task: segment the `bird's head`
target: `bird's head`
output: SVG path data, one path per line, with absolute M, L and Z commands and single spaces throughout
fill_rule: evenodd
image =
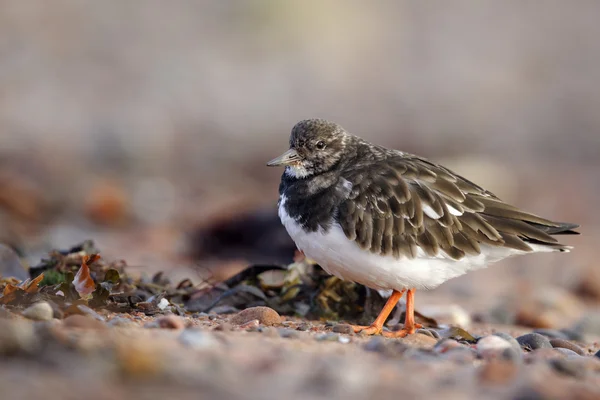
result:
M 339 162 L 343 154 L 349 134 L 339 125 L 322 119 L 307 119 L 299 122 L 293 127 L 290 138 L 290 148 L 280 156 L 268 162 L 266 166 L 286 166 L 286 174 L 296 178 L 303 178 L 327 172 Z

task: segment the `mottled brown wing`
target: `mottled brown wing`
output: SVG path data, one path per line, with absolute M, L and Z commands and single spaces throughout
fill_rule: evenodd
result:
M 454 259 L 460 259 L 466 255 L 478 255 L 481 243 L 527 251 L 533 251 L 528 243 L 544 244 L 560 250 L 568 248 L 559 244 L 550 234 L 575 232 L 569 230 L 577 225 L 556 223 L 522 211 L 503 202 L 492 193 L 465 179 L 445 168 L 415 156 L 400 155 L 347 171 L 342 176 L 353 184 L 349 197 L 339 207 L 338 220 L 346 236 L 364 249 L 376 254 L 415 258 L 419 246 L 427 255 L 434 256 L 442 252 Z

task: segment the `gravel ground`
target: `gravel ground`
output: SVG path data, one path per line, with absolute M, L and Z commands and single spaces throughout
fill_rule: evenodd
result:
M 450 339 L 436 339 L 436 330 L 427 330 L 403 339 L 387 339 L 348 333 L 347 325 L 278 316 L 272 309 L 259 308 L 232 315 L 200 314 L 189 317 L 170 315 L 151 317 L 140 314 L 119 314 L 100 312 L 96 317 L 72 315 L 62 320 L 54 319 L 33 321 L 2 309 L 0 321 L 0 382 L 5 398 L 13 398 L 102 399 L 175 397 L 182 398 L 346 399 L 351 398 L 461 398 L 521 399 L 564 398 L 591 399 L 600 397 L 600 359 L 598 337 L 570 338 L 560 330 L 545 330 L 541 336 L 530 329 L 501 325 L 473 324 L 468 332 L 479 338 L 476 343 Z

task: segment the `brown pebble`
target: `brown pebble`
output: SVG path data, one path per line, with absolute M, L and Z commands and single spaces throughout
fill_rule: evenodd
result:
M 401 339 L 404 344 L 415 347 L 421 348 L 432 349 L 435 345 L 437 343 L 437 339 L 427 335 L 418 333 L 414 333 L 416 334 L 407 335 L 405 338 Z
M 230 318 L 231 323 L 238 326 L 243 325 L 253 320 L 258 320 L 260 324 L 270 326 L 275 325 L 281 323 L 281 318 L 279 314 L 274 310 L 268 307 L 259 306 L 245 309 Z
M 230 331 L 234 328 L 233 327 L 230 323 L 226 322 L 222 322 L 224 323 L 221 323 L 214 328 L 215 331 Z
M 512 362 L 497 360 L 493 360 L 483 365 L 479 372 L 479 377 L 481 381 L 487 384 L 498 385 L 506 384 L 513 380 L 517 374 L 518 369 L 518 365 Z
M 82 329 L 99 330 L 104 330 L 108 328 L 103 322 L 88 316 L 76 314 L 71 315 L 64 319 L 63 323 L 65 327 Z
M 574 351 L 576 353 L 581 356 L 585 355 L 585 353 L 583 349 L 577 345 L 573 343 L 566 340 L 560 339 L 550 339 L 550 343 L 552 344 L 553 348 L 562 348 Z
M 256 329 L 259 327 L 260 323 L 257 319 L 253 319 L 255 320 L 252 320 L 238 326 L 242 329 Z
M 332 331 L 338 333 L 346 334 L 350 334 L 354 333 L 354 329 L 351 325 L 347 324 L 338 324 L 333 327 Z
M 156 321 L 158 327 L 165 329 L 185 329 L 185 324 L 182 318 L 174 315 L 168 315 L 160 317 Z

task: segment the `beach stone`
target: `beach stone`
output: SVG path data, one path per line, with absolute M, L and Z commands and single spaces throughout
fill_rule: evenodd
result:
M 336 324 L 332 329 L 333 332 L 345 334 L 353 334 L 354 332 L 354 330 L 352 326 L 348 324 Z
M 517 377 L 519 368 L 517 364 L 502 360 L 492 360 L 483 364 L 479 371 L 478 376 L 483 383 L 493 385 L 507 385 Z
M 297 331 L 292 329 L 286 328 L 281 328 L 277 330 L 279 334 L 280 337 L 285 338 L 292 339 L 297 338 L 301 335 Z
M 588 371 L 586 368 L 585 362 L 580 362 L 577 357 L 575 358 L 567 357 L 565 358 L 558 358 L 549 360 L 549 365 L 556 371 L 564 375 L 579 379 L 583 378 L 587 375 Z
M 281 317 L 276 311 L 271 308 L 263 306 L 256 307 L 252 307 L 241 311 L 230 318 L 230 323 L 237 325 L 242 325 L 247 323 L 253 320 L 258 320 L 260 324 L 268 326 L 276 325 L 281 323 Z
M 564 333 L 558 330 L 550 329 L 536 329 L 532 332 L 537 333 L 538 333 L 549 338 L 550 339 L 568 339 L 567 335 Z
M 63 320 L 63 324 L 65 327 L 89 330 L 99 330 L 99 331 L 107 329 L 106 324 L 100 321 L 89 316 L 75 314 L 69 316 Z
M 542 362 L 546 362 L 552 359 L 557 358 L 562 358 L 567 357 L 560 350 L 552 348 L 539 348 L 530 352 L 525 355 L 525 361 L 528 363 Z
M 581 356 L 585 355 L 585 351 L 579 346 L 566 340 L 560 339 L 550 339 L 550 342 L 553 348 L 561 348 L 570 350 L 576 353 Z
M 180 330 L 185 328 L 184 320 L 180 317 L 175 315 L 166 315 L 156 319 L 156 323 L 159 328 L 168 329 Z
M 446 338 L 438 340 L 433 349 L 435 351 L 439 353 L 444 353 L 455 348 L 463 348 L 466 346 L 453 339 Z
M 465 346 L 450 348 L 447 352 L 442 353 L 442 357 L 453 362 L 457 364 L 469 364 L 473 362 L 477 357 L 477 352 L 473 349 L 469 348 Z
M 33 304 L 23 311 L 22 315 L 27 318 L 32 320 L 41 321 L 47 321 L 53 319 L 54 313 L 52 306 L 48 302 L 42 301 Z
M 512 349 L 511 345 L 508 341 L 501 337 L 494 335 L 490 335 L 480 338 L 476 345 L 477 352 L 483 359 L 499 358 L 503 358 L 503 352 L 507 349 Z
M 553 349 L 560 352 L 562 354 L 569 357 L 573 356 L 574 357 L 579 357 L 580 355 L 574 351 L 569 349 L 563 348 L 558 348 L 558 347 Z
M 208 332 L 203 331 L 198 329 L 185 329 L 178 337 L 179 342 L 185 346 L 196 350 L 200 350 L 205 349 L 214 348 L 220 345 L 220 343 L 213 335 Z
M 553 348 L 548 338 L 538 333 L 529 333 L 516 338 L 517 342 L 519 343 L 521 347 L 529 350 L 533 350 L 541 348 Z
M 437 344 L 437 339 L 431 336 L 423 334 L 416 333 L 414 334 L 408 335 L 400 340 L 405 344 L 410 346 L 415 347 L 426 349 L 431 349 Z
M 517 340 L 512 336 L 511 335 L 504 332 L 496 332 L 492 335 L 500 337 L 510 343 L 512 348 L 518 353 L 521 354 L 522 350 L 521 346 Z
M 458 326 L 464 329 L 469 329 L 471 325 L 472 321 L 470 314 L 462 307 L 456 304 L 450 304 L 446 305 L 437 305 L 421 306 L 418 311 L 423 315 L 425 315 L 429 318 L 433 318 L 438 324 L 445 325 Z
M 35 352 L 39 345 L 39 340 L 35 333 L 34 325 L 28 321 L 12 319 L 0 319 L 0 355 L 4 355 L 8 356 L 23 353 L 29 354 Z

